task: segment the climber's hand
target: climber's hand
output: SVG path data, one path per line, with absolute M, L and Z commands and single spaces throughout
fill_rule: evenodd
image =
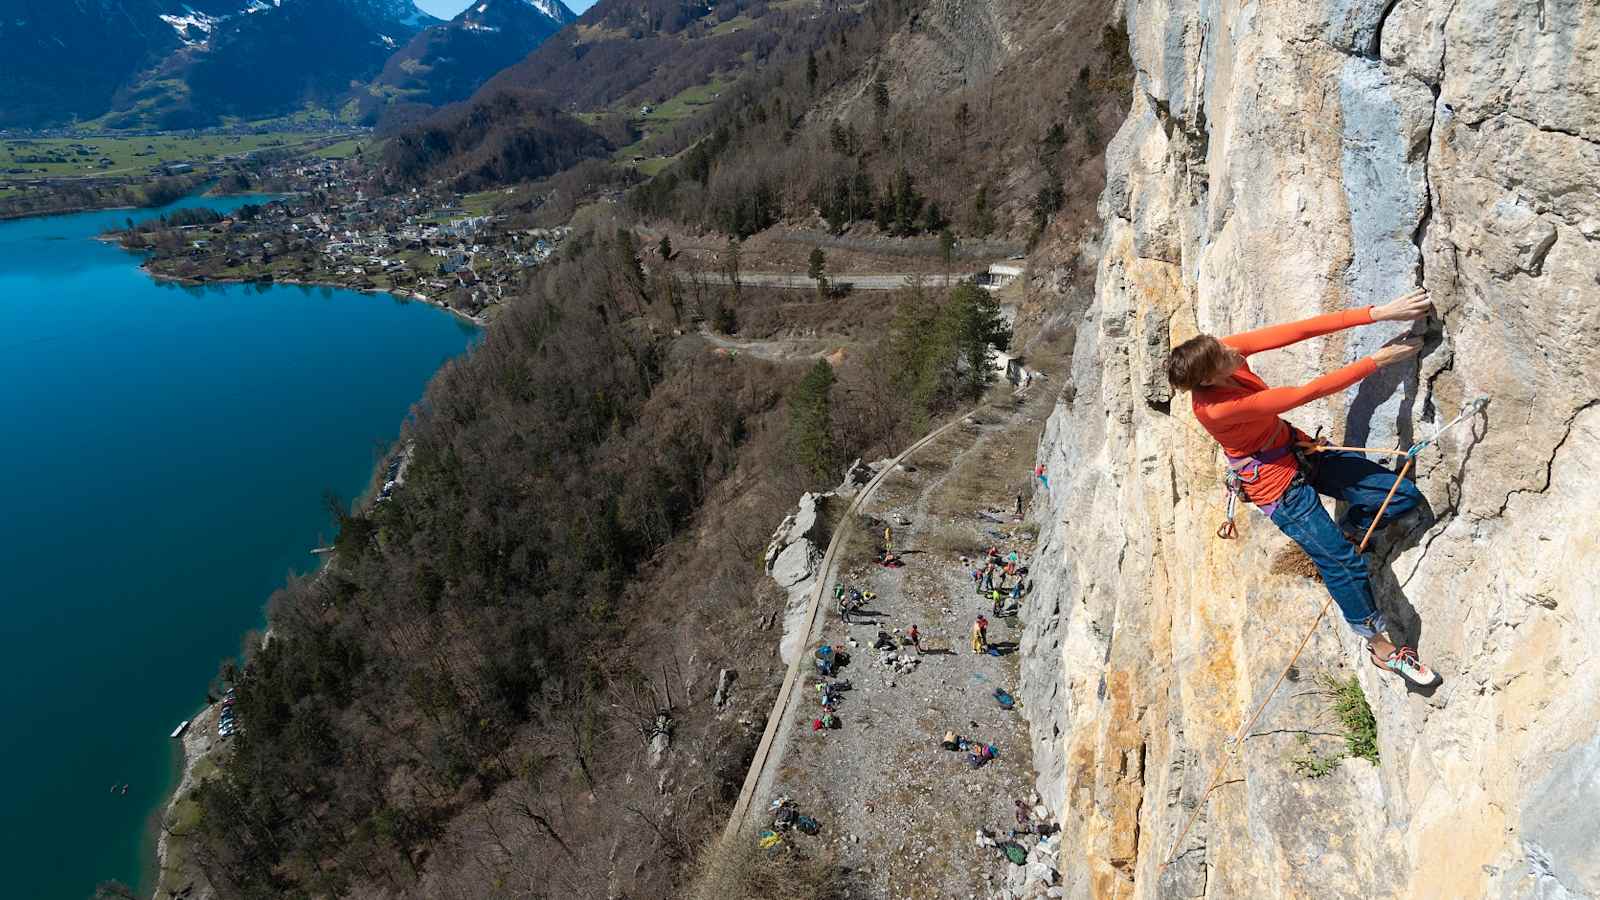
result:
M 1372 357 L 1379 368 L 1383 368 L 1413 357 L 1419 352 L 1422 346 L 1422 341 L 1418 338 L 1407 338 L 1386 345 L 1377 350 Z
M 1374 321 L 1414 321 L 1425 317 L 1433 310 L 1427 290 L 1419 288 L 1386 304 L 1372 307 L 1372 317 Z

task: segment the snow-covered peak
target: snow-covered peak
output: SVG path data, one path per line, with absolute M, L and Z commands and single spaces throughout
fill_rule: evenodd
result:
M 557 22 L 565 24 L 573 21 L 578 17 L 560 0 L 522 0 L 528 5 Z
M 458 25 L 472 31 L 492 32 L 500 31 L 503 26 L 520 21 L 530 12 L 559 26 L 575 21 L 576 17 L 560 0 L 477 0 L 455 19 Z
M 564 24 L 576 21 L 577 15 L 560 0 L 530 0 L 535 6 L 555 20 Z
M 202 13 L 186 8 L 186 15 L 181 16 L 169 15 L 161 15 L 160 19 L 173 27 L 181 41 L 188 46 L 202 43 L 211 33 L 214 26 L 219 20 Z

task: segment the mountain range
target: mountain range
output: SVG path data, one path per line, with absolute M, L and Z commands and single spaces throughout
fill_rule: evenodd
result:
M 361 101 L 364 118 L 374 120 L 393 104 L 422 104 L 437 106 L 465 99 L 498 71 L 520 61 L 563 27 L 577 20 L 577 15 L 559 0 L 480 0 L 445 24 L 425 29 L 390 57 Z
M 445 24 L 405 0 L 185 0 L 0 0 L 0 54 L 9 70 L 0 82 L 0 127 L 39 127 L 95 120 L 106 128 L 186 128 L 289 115 L 311 108 L 353 112 L 350 101 L 376 96 L 433 105 L 464 97 L 501 68 L 518 60 L 576 16 L 557 0 L 484 0 Z

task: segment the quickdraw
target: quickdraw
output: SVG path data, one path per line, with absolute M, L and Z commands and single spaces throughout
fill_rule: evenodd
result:
M 1225 520 L 1216 532 L 1218 538 L 1225 540 L 1235 539 L 1238 533 L 1235 521 L 1236 510 L 1239 497 L 1243 494 L 1243 483 L 1237 474 L 1230 469 L 1224 479 L 1224 485 L 1227 492 L 1226 516 Z

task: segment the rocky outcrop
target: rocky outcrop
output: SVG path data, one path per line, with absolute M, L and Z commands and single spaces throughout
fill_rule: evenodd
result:
M 808 492 L 801 497 L 796 511 L 785 518 L 776 530 L 765 554 L 766 572 L 787 595 L 780 652 L 785 663 L 790 663 L 801 651 L 806 640 L 805 625 L 808 593 L 815 587 L 815 570 L 822 557 L 825 545 L 822 534 L 825 530 L 821 512 L 833 493 L 819 494 Z
M 1289 0 L 1272 3 L 1128 0 L 1126 14 L 1137 75 L 1133 108 L 1109 151 L 1102 254 L 1093 304 L 1079 320 L 1072 374 L 1039 448 L 1052 480 L 1034 508 L 1041 528 L 1040 574 L 1028 607 L 1023 686 L 1042 798 L 1064 824 L 1060 868 L 1066 897 L 1580 897 L 1600 895 L 1600 662 L 1600 606 L 1594 599 L 1600 504 L 1600 120 L 1600 8 L 1577 0 Z M 1236 542 L 1212 537 L 1223 514 L 1219 453 L 1160 375 L 1166 349 L 1198 332 L 1224 333 L 1384 300 L 1422 284 L 1437 304 L 1420 361 L 1293 413 L 1295 423 L 1357 445 L 1405 445 L 1428 434 L 1475 396 L 1489 397 L 1487 412 L 1448 434 L 1418 461 L 1431 513 L 1392 530 L 1374 566 L 1380 601 L 1446 680 L 1431 694 L 1412 693 L 1362 660 L 1357 642 L 1336 615 L 1324 620 L 1212 795 L 1200 796 L 1230 737 L 1267 693 L 1326 596 L 1318 583 L 1272 570 L 1287 541 L 1256 511 L 1244 511 Z M 1292 762 L 1308 754 L 1337 755 L 1343 742 L 1320 678 L 1357 676 L 1378 722 L 1379 764 L 1348 758 L 1317 778 Z M 1404 328 L 1376 325 L 1255 358 L 1269 383 L 1296 383 L 1366 353 Z M 1182 823 L 1198 808 L 1199 821 L 1175 849 Z

